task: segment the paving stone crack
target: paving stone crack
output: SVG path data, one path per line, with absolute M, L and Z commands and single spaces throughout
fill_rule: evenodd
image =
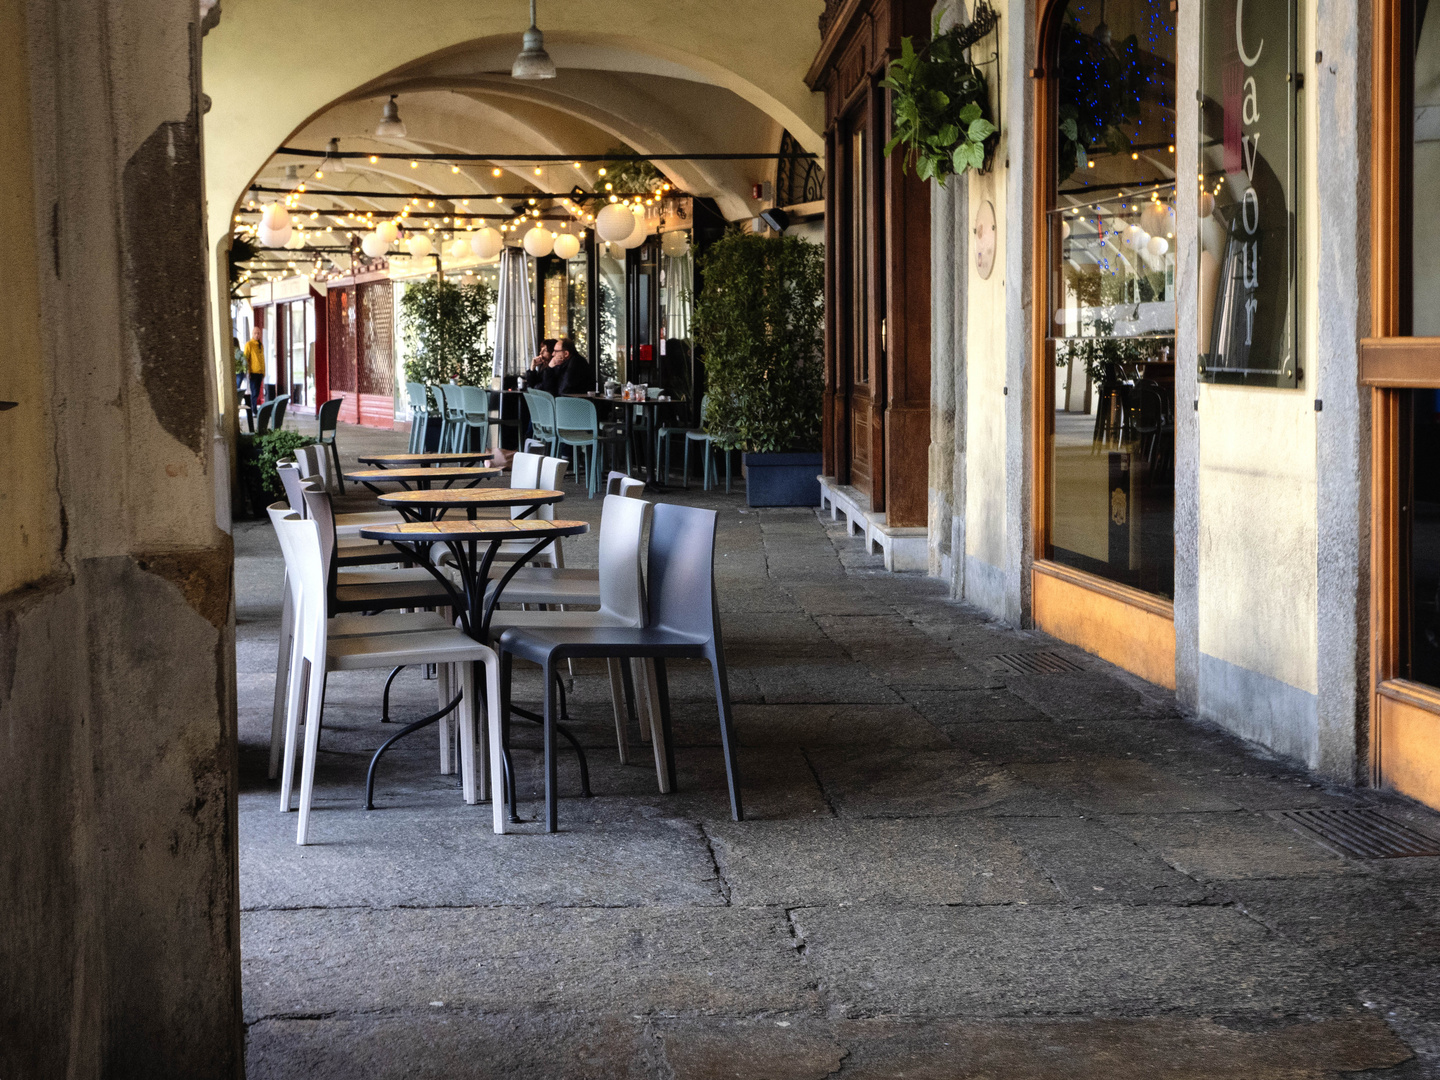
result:
M 731 887 L 719 862 L 713 839 L 702 822 L 697 821 L 695 824 L 705 844 L 715 875 L 718 889 L 727 907 L 731 906 Z

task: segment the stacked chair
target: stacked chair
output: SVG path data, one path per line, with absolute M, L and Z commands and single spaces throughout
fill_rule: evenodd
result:
M 423 382 L 406 382 L 406 388 L 411 428 L 408 452 L 413 454 L 424 452 L 429 413 L 428 390 Z

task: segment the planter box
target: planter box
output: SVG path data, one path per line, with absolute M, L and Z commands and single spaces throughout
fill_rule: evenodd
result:
M 820 506 L 820 487 L 818 476 L 822 466 L 822 455 L 818 452 L 806 453 L 745 453 L 743 457 L 748 506 Z

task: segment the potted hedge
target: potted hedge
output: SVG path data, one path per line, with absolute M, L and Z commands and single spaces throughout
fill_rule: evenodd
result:
M 495 303 L 494 290 L 484 283 L 457 284 L 436 276 L 408 284 L 401 300 L 401 322 L 405 353 L 404 374 L 407 381 L 432 385 L 453 380 L 459 385 L 489 386 L 494 355 L 486 340 L 486 332 Z M 430 409 L 424 445 L 430 451 L 437 449 L 442 422 L 434 396 L 426 394 Z
M 706 426 L 725 448 L 742 450 L 749 506 L 819 506 L 820 439 L 823 383 L 823 248 L 797 237 L 769 236 L 735 231 L 715 243 L 700 259 L 703 285 L 695 305 L 694 340 L 703 353 L 709 401 Z

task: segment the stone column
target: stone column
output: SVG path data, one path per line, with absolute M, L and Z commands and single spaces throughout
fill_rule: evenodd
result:
M 233 1077 L 243 1072 L 239 973 L 232 556 L 227 507 L 215 499 L 225 480 L 215 458 L 218 411 L 208 323 L 198 72 L 199 13 L 193 0 L 0 0 L 0 96 L 8 112 L 5 152 L 0 158 L 0 204 L 7 210 L 0 307 L 0 399 L 17 403 L 0 414 L 0 530 L 0 815 L 7 832 L 0 850 L 0 972 L 0 1077 Z

